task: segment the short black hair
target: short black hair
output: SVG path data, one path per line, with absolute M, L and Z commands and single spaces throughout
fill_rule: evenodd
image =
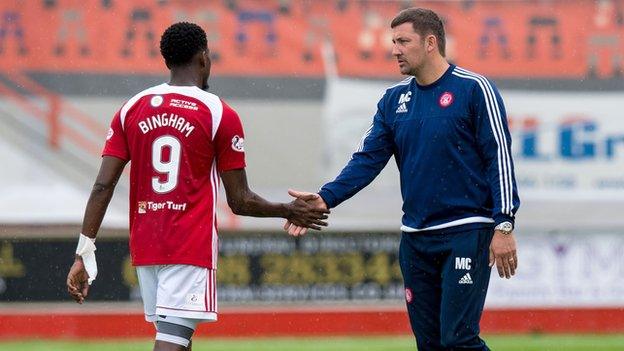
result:
M 205 31 L 199 26 L 193 23 L 185 22 L 178 22 L 166 29 L 161 38 L 160 43 L 160 51 L 168 67 L 172 67 L 183 66 L 190 63 L 193 56 L 202 51 L 207 50 L 207 39 Z
M 433 35 L 436 37 L 440 54 L 444 57 L 445 55 L 445 49 L 446 43 L 444 26 L 442 21 L 438 15 L 434 11 L 422 8 L 409 8 L 400 12 L 391 22 L 391 28 L 394 28 L 400 25 L 408 22 L 412 23 L 414 31 L 423 37 L 427 35 Z

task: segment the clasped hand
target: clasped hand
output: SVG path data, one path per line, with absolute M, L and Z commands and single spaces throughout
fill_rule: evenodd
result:
M 291 217 L 288 218 L 284 225 L 284 230 L 293 236 L 302 236 L 306 234 L 308 228 L 316 230 L 321 230 L 321 226 L 327 226 L 327 222 L 323 221 L 328 218 L 327 214 L 331 213 L 330 212 L 324 200 L 316 193 L 304 192 L 289 190 L 287 193 L 296 199 L 289 204 L 295 209 L 295 214 Z

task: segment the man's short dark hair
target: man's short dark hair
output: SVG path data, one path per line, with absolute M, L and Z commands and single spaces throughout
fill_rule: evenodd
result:
M 207 39 L 205 31 L 199 26 L 195 24 L 187 22 L 180 22 L 172 25 L 166 29 L 161 38 L 160 43 L 160 51 L 168 67 L 172 67 L 183 66 L 190 63 L 194 55 L 202 51 L 207 50 Z
M 427 35 L 433 35 L 436 37 L 439 51 L 442 56 L 445 56 L 445 46 L 446 42 L 445 37 L 445 32 L 443 23 L 439 16 L 432 10 L 421 8 L 409 8 L 400 12 L 391 22 L 391 29 L 405 23 L 412 23 L 414 31 L 423 37 Z

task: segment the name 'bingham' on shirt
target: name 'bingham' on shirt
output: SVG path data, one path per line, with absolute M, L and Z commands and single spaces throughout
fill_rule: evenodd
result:
M 149 117 L 144 120 L 139 122 L 138 125 L 141 130 L 143 134 L 160 127 L 171 127 L 176 129 L 187 137 L 191 134 L 195 127 L 187 121 L 186 122 L 185 118 L 175 114 L 162 113 Z

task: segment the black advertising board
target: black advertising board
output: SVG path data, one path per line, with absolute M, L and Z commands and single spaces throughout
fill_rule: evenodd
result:
M 345 300 L 373 300 L 402 299 L 403 289 L 397 256 L 400 237 L 398 233 L 352 233 L 330 234 L 313 232 L 302 238 L 296 239 L 281 233 L 234 233 L 223 233 L 220 237 L 220 256 L 218 262 L 219 301 L 224 302 L 277 302 Z M 55 301 L 68 299 L 65 286 L 66 274 L 72 262 L 76 240 L 66 239 L 0 239 L 0 301 Z M 109 301 L 137 300 L 140 296 L 134 269 L 130 264 L 127 241 L 122 239 L 108 239 L 104 237 L 97 241 L 98 276 L 90 291 L 90 300 Z

